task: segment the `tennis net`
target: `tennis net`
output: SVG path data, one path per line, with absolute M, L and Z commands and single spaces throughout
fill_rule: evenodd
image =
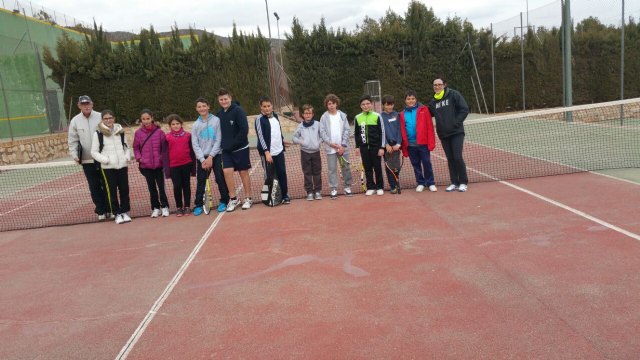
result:
M 474 119 L 465 120 L 465 136 L 464 155 L 470 182 L 479 182 L 537 177 L 616 168 L 640 168 L 640 98 L 621 101 Z M 93 222 L 97 220 L 81 166 L 68 161 L 60 162 L 0 167 L 0 231 L 23 229 Z M 132 162 L 128 168 L 132 217 L 148 216 L 151 210 L 146 181 Z M 294 199 L 305 198 L 299 148 L 292 145 L 286 152 L 289 194 Z M 257 150 L 251 149 L 251 189 L 238 191 L 241 197 L 250 196 L 258 203 L 264 176 Z M 431 158 L 437 185 L 450 184 L 446 158 L 438 142 Z M 361 192 L 361 159 L 351 153 L 352 190 L 355 194 Z M 402 188 L 414 188 L 416 184 L 412 167 L 407 159 L 399 176 Z M 323 193 L 328 195 L 327 163 L 323 153 Z M 166 189 L 171 208 L 175 211 L 171 181 L 166 181 Z M 196 179 L 192 178 L 192 205 Z M 212 180 L 215 199 L 218 189 Z M 236 174 L 236 184 L 242 183 Z

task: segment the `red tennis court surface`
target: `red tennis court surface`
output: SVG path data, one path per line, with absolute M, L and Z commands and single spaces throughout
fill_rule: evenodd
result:
M 587 173 L 544 178 L 472 184 L 468 193 L 418 193 L 407 189 L 400 195 L 340 197 L 337 201 L 294 201 L 291 205 L 269 208 L 259 204 L 250 210 L 211 216 L 158 219 L 139 218 L 128 224 L 103 223 L 0 233 L 0 359 L 81 359 L 308 358 L 348 359 L 445 358 L 631 359 L 640 357 L 640 185 Z

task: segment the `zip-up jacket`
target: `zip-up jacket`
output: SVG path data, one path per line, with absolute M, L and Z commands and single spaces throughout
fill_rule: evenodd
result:
M 201 162 L 205 161 L 208 156 L 214 157 L 221 152 L 221 144 L 222 140 L 221 133 L 221 120 L 217 117 L 209 113 L 207 119 L 203 120 L 201 116 L 193 123 L 191 137 L 192 147 L 196 157 Z
M 68 140 L 69 154 L 72 159 L 78 156 L 78 145 L 82 146 L 82 153 L 80 159 L 82 163 L 93 163 L 94 159 L 92 158 L 91 153 L 93 135 L 96 131 L 98 126 L 101 122 L 101 114 L 93 110 L 87 119 L 82 112 L 81 112 L 72 118 L 68 130 Z
M 429 151 L 433 151 L 435 148 L 435 135 L 433 127 L 433 122 L 429 108 L 419 103 L 416 110 L 416 144 L 428 146 L 427 147 Z M 405 109 L 399 114 L 400 124 L 400 129 L 402 136 L 402 151 L 404 157 L 408 157 L 408 149 L 409 143 L 406 126 L 405 117 Z
M 164 168 L 165 178 L 170 178 L 170 169 L 192 163 L 192 169 L 191 174 L 195 177 L 196 166 L 195 162 L 197 161 L 192 146 L 190 133 L 181 128 L 180 130 L 176 132 L 172 130 L 166 134 L 166 139 L 168 150 L 163 162 Z
M 227 110 L 221 109 L 216 114 L 220 121 L 222 140 L 221 147 L 224 152 L 231 152 L 245 148 L 249 145 L 248 138 L 248 121 L 245 111 L 240 106 L 233 102 Z
M 266 115 L 261 114 L 255 121 L 255 127 L 257 138 L 257 148 L 258 152 L 262 155 L 267 151 L 271 152 L 271 127 L 269 119 Z M 279 118 L 277 114 L 273 111 L 273 116 L 278 122 L 280 124 Z M 284 138 L 282 135 L 282 131 L 280 127 L 283 146 L 283 152 L 285 151 L 284 142 Z
M 334 149 L 329 145 L 332 144 L 331 138 L 331 132 L 330 115 L 327 110 L 321 117 L 320 122 L 320 132 L 321 138 L 325 145 L 325 150 L 327 154 L 331 153 Z M 346 153 L 348 152 L 349 138 L 351 134 L 347 116 L 344 112 L 338 110 L 337 112 L 341 119 L 342 135 L 341 133 L 342 142 L 340 145 L 344 147 Z
M 459 92 L 453 89 L 445 88 L 445 92 L 443 98 L 437 101 L 433 96 L 428 105 L 430 110 L 436 121 L 436 127 L 439 139 L 446 138 L 458 134 L 464 134 L 464 127 L 463 123 L 469 112 L 469 108 L 465 100 Z
M 293 139 L 292 139 L 295 144 L 300 144 L 301 148 L 301 151 L 308 153 L 314 153 L 319 151 L 322 140 L 320 134 L 320 123 L 315 120 L 311 120 L 310 123 L 304 121 L 298 125 L 293 135 Z
M 387 144 L 393 146 L 402 144 L 402 136 L 400 128 L 399 112 L 393 111 L 390 113 L 383 112 L 380 114 L 384 122 L 384 126 Z
M 115 123 L 112 129 L 111 129 L 100 123 L 97 130 L 93 135 L 91 150 L 91 154 L 94 159 L 100 163 L 103 169 L 120 169 L 128 166 L 128 163 L 130 159 L 130 153 L 129 146 L 123 146 L 122 139 L 119 133 L 124 133 L 124 130 L 120 124 Z M 103 148 L 100 153 L 99 146 L 98 131 L 103 134 Z M 126 136 L 125 138 L 125 145 L 126 143 Z
M 384 124 L 382 117 L 376 112 L 371 111 L 367 113 L 363 112 L 355 116 L 355 124 L 354 135 L 356 147 L 369 148 L 380 148 L 384 149 L 386 144 L 386 138 Z
M 152 124 L 152 127 L 148 129 L 144 126 L 142 126 L 134 133 L 133 149 L 136 160 L 139 162 L 140 168 L 149 169 L 157 169 L 163 167 L 163 153 L 167 151 L 167 146 L 164 132 L 156 124 Z

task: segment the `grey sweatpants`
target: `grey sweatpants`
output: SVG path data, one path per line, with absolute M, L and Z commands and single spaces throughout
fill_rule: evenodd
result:
M 337 189 L 338 185 L 338 178 L 337 167 L 338 159 L 337 152 L 333 154 L 327 154 L 327 164 L 329 176 L 328 175 L 329 183 L 329 187 L 332 189 Z M 350 187 L 352 182 L 351 167 L 346 162 L 341 168 L 342 179 L 344 183 L 344 187 Z M 343 156 L 345 160 L 349 161 L 349 154 L 345 152 Z

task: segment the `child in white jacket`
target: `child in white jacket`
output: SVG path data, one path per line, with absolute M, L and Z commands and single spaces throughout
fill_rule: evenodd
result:
M 124 135 L 124 130 L 120 124 L 115 124 L 115 114 L 110 110 L 104 110 L 101 115 L 101 121 L 96 132 L 93 136 L 91 151 L 92 156 L 101 166 L 101 171 L 107 186 L 107 193 L 108 201 L 111 207 L 111 213 L 116 214 L 115 223 L 120 224 L 131 221 L 131 217 L 129 216 L 130 206 L 128 176 L 128 163 L 130 159 L 130 151 Z

